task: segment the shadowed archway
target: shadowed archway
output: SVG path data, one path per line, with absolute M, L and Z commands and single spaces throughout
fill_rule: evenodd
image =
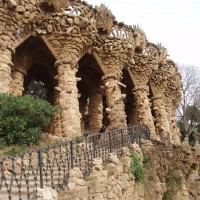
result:
M 134 84 L 133 84 L 130 76 L 127 70 L 125 68 L 122 70 L 122 74 L 123 78 L 121 82 L 127 87 L 122 87 L 122 93 L 126 95 L 126 97 L 124 101 L 125 105 L 126 119 L 128 127 L 130 125 L 134 125 L 132 124 L 133 122 L 133 118 L 137 116 L 134 116 L 134 98 L 133 91 L 132 91 L 134 87 Z
M 81 79 L 78 83 L 78 89 L 81 96 L 80 95 L 79 101 L 80 107 L 80 111 L 82 115 L 82 132 L 93 132 L 91 133 L 97 132 L 101 129 L 102 125 L 106 123 L 105 106 L 105 102 L 104 104 L 105 99 L 103 96 L 103 92 L 100 86 L 102 77 L 104 74 L 94 56 L 89 54 L 86 54 L 86 55 L 82 57 L 78 64 L 79 64 L 79 68 L 77 73 L 77 77 L 80 77 Z
M 30 94 L 35 93 L 32 90 L 41 88 L 40 89 L 39 93 L 45 93 L 47 94 L 42 94 L 38 97 L 42 97 L 47 100 L 51 103 L 53 104 L 55 100 L 54 88 L 57 84 L 57 82 L 55 78 L 53 78 L 57 75 L 57 71 L 54 66 L 56 60 L 54 56 L 43 40 L 39 37 L 35 37 L 31 36 L 20 45 L 16 48 L 16 52 L 13 58 L 14 67 L 13 74 L 17 72 L 22 72 L 24 75 L 24 79 L 22 84 L 23 86 L 23 90 L 22 94 Z M 14 79 L 13 82 L 15 81 Z

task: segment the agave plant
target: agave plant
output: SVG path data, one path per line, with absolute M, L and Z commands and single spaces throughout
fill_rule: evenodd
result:
M 142 27 L 138 24 L 133 24 L 132 26 L 134 30 L 142 30 Z
M 155 45 L 157 45 L 158 49 L 162 49 L 166 47 L 161 43 L 159 42 Z

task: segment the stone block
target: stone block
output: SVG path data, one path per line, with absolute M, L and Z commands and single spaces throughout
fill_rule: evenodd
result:
M 58 195 L 57 191 L 49 187 L 44 187 L 44 189 L 37 189 L 37 191 L 34 191 L 34 198 L 33 196 L 32 200 L 38 199 L 39 200 L 56 200 L 58 199 Z

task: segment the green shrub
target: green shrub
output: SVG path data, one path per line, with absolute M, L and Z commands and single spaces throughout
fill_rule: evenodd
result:
M 41 137 L 42 130 L 49 125 L 54 114 L 59 112 L 58 108 L 54 107 L 46 101 L 38 99 L 34 97 L 29 95 L 21 96 L 16 97 L 9 94 L 0 94 L 0 138 L 4 139 L 7 145 L 14 144 L 25 144 L 36 143 Z
M 136 182 L 144 183 L 144 169 L 140 161 L 140 158 L 137 156 L 139 155 L 133 154 L 131 156 L 131 171 L 132 173 L 135 177 Z
M 0 138 L 0 150 L 3 150 L 7 145 L 5 140 L 3 139 L 5 138 Z
M 25 145 L 21 145 L 23 146 L 18 146 L 14 147 L 10 150 L 5 153 L 7 156 L 14 156 L 12 155 L 23 153 L 27 148 L 27 146 Z
M 182 185 L 182 181 L 181 176 L 179 172 L 181 171 L 177 169 L 172 169 L 168 174 L 166 178 L 166 184 L 167 190 L 164 194 L 162 199 L 165 200 L 172 200 L 177 198 L 174 197 L 177 192 L 181 190 Z
M 149 169 L 153 167 L 153 162 L 150 156 L 149 155 L 144 155 L 143 162 L 143 164 L 144 168 Z

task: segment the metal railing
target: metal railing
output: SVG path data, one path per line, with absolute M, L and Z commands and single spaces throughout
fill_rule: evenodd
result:
M 68 182 L 69 172 L 71 168 L 78 167 L 82 171 L 84 175 L 88 175 L 92 167 L 92 160 L 96 157 L 101 157 L 105 161 L 108 159 L 109 153 L 113 152 L 120 156 L 122 151 L 122 147 L 127 146 L 135 142 L 138 144 L 141 138 L 148 140 L 150 140 L 150 133 L 148 127 L 144 125 L 124 128 L 108 132 L 91 135 L 84 137 L 80 137 L 70 141 L 61 142 L 56 144 L 50 145 L 48 147 L 30 151 L 16 156 L 3 158 L 0 162 L 0 199 L 18 200 L 31 199 L 33 196 L 33 191 L 37 193 L 38 188 L 43 188 L 43 186 L 48 186 L 53 188 L 59 190 L 66 186 Z

